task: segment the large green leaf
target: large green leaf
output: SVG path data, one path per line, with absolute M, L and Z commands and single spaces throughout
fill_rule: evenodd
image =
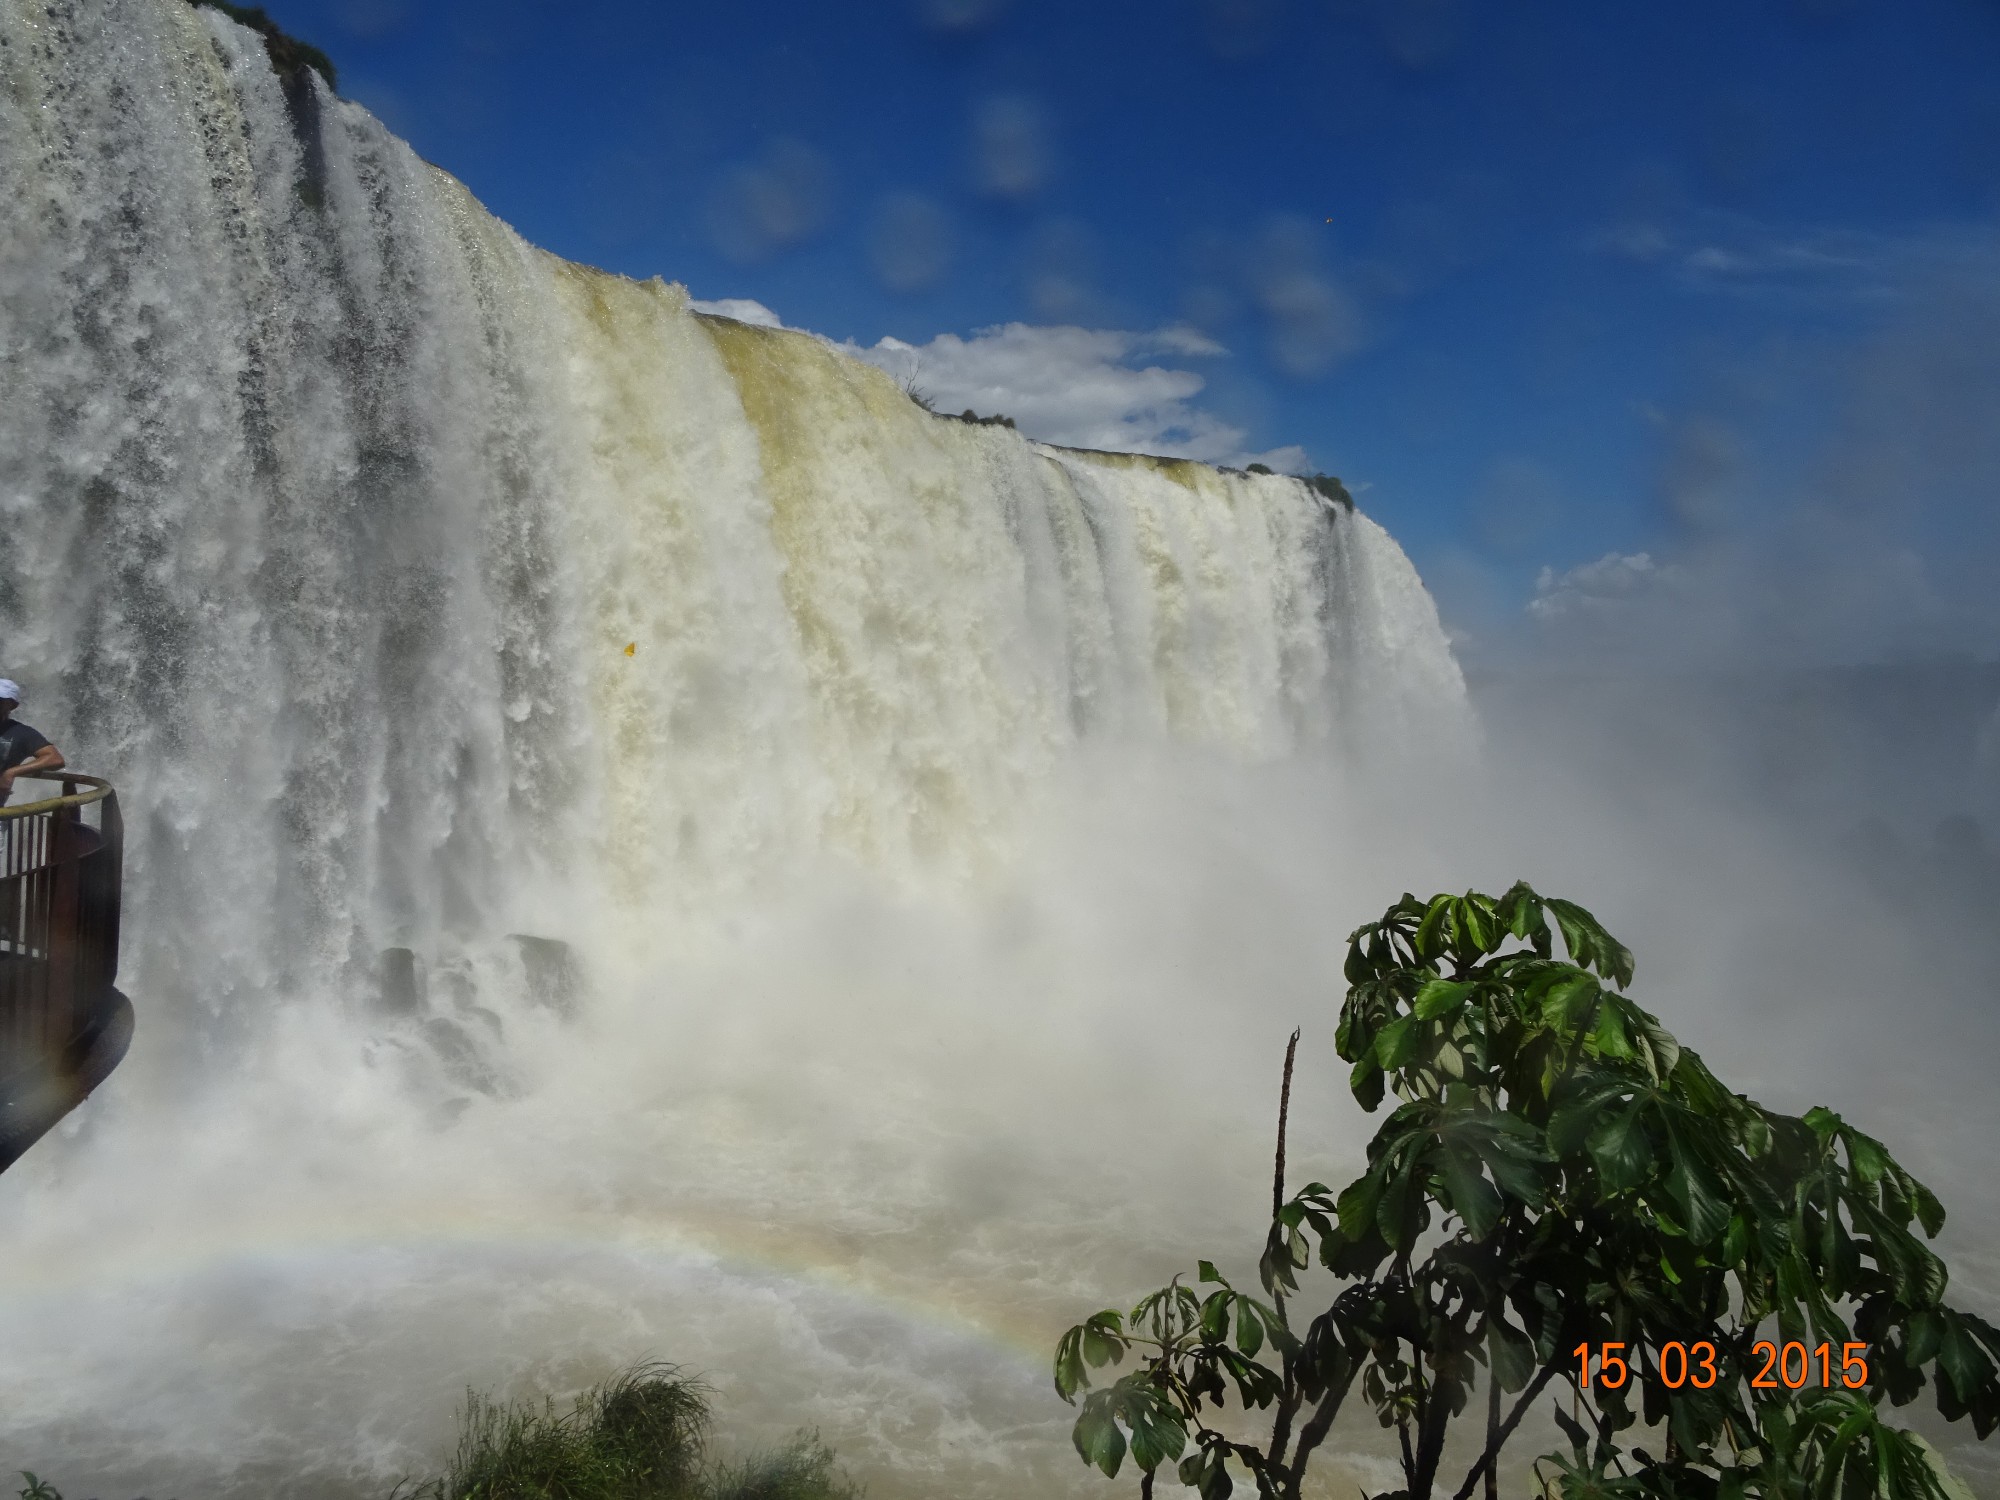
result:
M 1429 1215 L 1424 1207 L 1422 1185 L 1414 1163 L 1406 1162 L 1386 1179 L 1376 1208 L 1376 1227 L 1391 1249 L 1400 1252 L 1412 1247 L 1428 1222 Z
M 1702 1159 L 1695 1144 L 1688 1139 L 1684 1128 L 1670 1124 L 1668 1128 L 1668 1149 L 1672 1164 L 1668 1179 L 1668 1188 L 1680 1210 L 1680 1217 L 1690 1236 L 1697 1244 L 1707 1244 L 1723 1234 L 1729 1223 L 1731 1210 L 1716 1176 Z
M 1233 1483 L 1227 1472 L 1225 1453 L 1219 1446 L 1184 1458 L 1178 1468 L 1177 1475 L 1183 1487 L 1196 1489 L 1201 1500 L 1227 1500 L 1233 1491 Z
M 1637 1055 L 1620 1006 L 1605 1004 L 1599 1007 L 1591 1039 L 1599 1056 L 1620 1061 L 1634 1059 Z
M 1652 1163 L 1653 1147 L 1645 1128 L 1642 1104 L 1634 1101 L 1603 1116 L 1590 1131 L 1587 1141 L 1588 1151 L 1605 1185 L 1615 1192 L 1629 1191 L 1647 1180 Z
M 1514 1393 L 1524 1388 L 1533 1375 L 1537 1364 L 1535 1346 L 1526 1334 L 1514 1329 L 1496 1312 L 1489 1318 L 1488 1331 L 1489 1358 L 1494 1376 L 1503 1392 Z
M 1186 1440 L 1184 1419 L 1165 1395 L 1143 1375 L 1127 1376 L 1116 1390 L 1116 1413 L 1131 1431 L 1130 1448 L 1132 1458 L 1141 1469 L 1150 1472 L 1162 1463 L 1174 1460 L 1184 1451 Z
M 1498 909 L 1500 917 L 1510 934 L 1518 939 L 1527 940 L 1537 933 L 1546 932 L 1546 922 L 1539 899 L 1525 882 L 1517 882 L 1501 899 Z
M 1971 1489 L 1948 1468 L 1941 1453 L 1918 1433 L 1907 1433 L 1909 1440 L 1920 1451 L 1938 1500 L 1976 1500 Z
M 1429 981 L 1419 990 L 1414 999 L 1412 1009 L 1417 1018 L 1424 1021 L 1432 1021 L 1455 1013 L 1463 1008 L 1467 998 L 1477 987 L 1475 982 L 1434 979 Z
M 1934 1307 L 1941 1301 L 1948 1279 L 1943 1262 L 1904 1228 L 1878 1209 L 1857 1198 L 1849 1200 L 1849 1210 L 1857 1227 L 1869 1234 L 1876 1264 L 1888 1273 L 1900 1301 L 1910 1308 Z
M 1541 1133 L 1529 1122 L 1509 1115 L 1492 1116 L 1487 1128 L 1471 1135 L 1472 1142 L 1498 1187 L 1505 1193 L 1533 1206 L 1540 1205 L 1546 1195 L 1542 1168 L 1550 1158 L 1542 1143 Z
M 1559 1159 L 1570 1157 L 1584 1149 L 1587 1139 L 1606 1111 L 1633 1094 L 1637 1085 L 1618 1074 L 1600 1073 L 1584 1076 L 1562 1091 L 1557 1107 L 1551 1112 L 1547 1127 L 1547 1140 L 1550 1151 Z
M 1382 1188 L 1381 1179 L 1372 1172 L 1354 1180 L 1339 1196 L 1337 1209 L 1342 1235 L 1351 1242 L 1359 1242 L 1373 1233 Z
M 1379 1106 L 1385 1094 L 1385 1073 L 1375 1058 L 1372 1047 L 1370 1051 L 1354 1063 L 1350 1078 L 1350 1088 L 1358 1103 L 1367 1111 L 1371 1112 Z
M 1889 1154 L 1883 1144 L 1851 1127 L 1840 1131 L 1841 1138 L 1846 1147 L 1851 1168 L 1856 1180 L 1865 1185 L 1872 1185 L 1883 1176 L 1891 1164 Z
M 1620 1002 L 1628 1030 L 1635 1038 L 1641 1058 L 1655 1082 L 1666 1079 L 1674 1072 L 1681 1054 L 1679 1041 L 1661 1025 L 1655 1017 L 1628 1002 Z
M 1995 1365 L 1960 1315 L 1947 1309 L 1943 1315 L 1943 1333 L 1938 1345 L 1937 1360 L 1962 1401 L 1970 1402 L 1981 1388 L 1995 1380 Z
M 1934 1238 L 1941 1232 L 1947 1216 L 1939 1201 L 1923 1183 L 1908 1179 L 1911 1200 L 1919 1222 L 1929 1237 Z
M 1254 1358 L 1262 1348 L 1265 1332 L 1264 1323 L 1253 1300 L 1247 1296 L 1237 1295 L 1234 1299 L 1237 1347 L 1244 1356 Z
M 1484 1177 L 1478 1156 L 1466 1146 L 1448 1143 L 1440 1153 L 1446 1206 L 1457 1214 L 1475 1240 L 1485 1240 L 1499 1221 L 1504 1207 L 1500 1194 Z
M 1451 915 L 1452 898 L 1447 895 L 1438 895 L 1432 899 L 1414 936 L 1414 945 L 1417 955 L 1424 959 L 1434 959 L 1442 950 L 1441 935 Z
M 1470 892 L 1455 904 L 1455 915 L 1462 946 L 1481 954 L 1488 953 L 1497 945 L 1502 933 L 1490 898 Z
M 1402 1067 L 1415 1053 L 1422 1034 L 1418 1020 L 1411 1016 L 1404 1016 L 1386 1026 L 1377 1035 L 1375 1046 L 1376 1057 L 1383 1068 L 1392 1072 Z
M 1219 1343 L 1227 1338 L 1229 1317 L 1233 1294 L 1226 1288 L 1214 1292 L 1205 1299 L 1202 1305 L 1199 1326 L 1201 1339 L 1209 1343 Z
M 1088 1368 L 1101 1366 L 1121 1359 L 1129 1346 L 1120 1314 L 1113 1310 L 1103 1310 L 1066 1332 L 1058 1343 L 1054 1375 L 1057 1392 L 1067 1401 L 1073 1401 L 1074 1395 L 1089 1383 Z
M 1115 1419 L 1111 1391 L 1099 1391 L 1089 1396 L 1073 1428 L 1072 1438 L 1075 1448 L 1086 1463 L 1095 1465 L 1108 1477 L 1115 1477 L 1126 1453 L 1126 1440 Z
M 1596 1002 L 1601 989 L 1598 981 L 1588 974 L 1576 970 L 1553 976 L 1545 986 L 1540 987 L 1539 1007 L 1542 1023 L 1552 1029 L 1567 1033 L 1580 1026 Z

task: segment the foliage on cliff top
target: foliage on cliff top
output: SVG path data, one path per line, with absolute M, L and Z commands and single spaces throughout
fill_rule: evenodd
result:
M 1318 1182 L 1285 1197 L 1283 1119 L 1259 1297 L 1234 1286 L 1209 1262 L 1170 1283 L 1123 1314 L 1106 1309 L 1069 1331 L 1056 1350 L 1056 1390 L 1073 1402 L 1100 1368 L 1137 1351 L 1141 1367 L 1087 1396 L 1073 1433 L 1079 1455 L 1114 1476 L 1129 1452 L 1150 1497 L 1158 1467 L 1178 1460 L 1179 1482 L 1219 1500 L 1246 1474 L 1263 1500 L 1298 1500 L 1309 1460 L 1355 1388 L 1399 1446 L 1404 1484 L 1379 1500 L 1497 1498 L 1499 1455 L 1545 1388 L 1569 1386 L 1574 1413 L 1553 1409 L 1570 1449 L 1536 1461 L 1546 1493 L 1577 1500 L 1951 1500 L 1956 1484 L 1918 1437 L 1884 1422 L 1883 1402 L 1902 1407 L 1930 1383 L 1946 1420 L 1969 1418 L 1982 1439 L 2000 1425 L 2000 1328 L 1945 1304 L 1946 1266 L 1923 1242 L 1942 1229 L 1944 1208 L 1881 1144 L 1824 1107 L 1788 1117 L 1732 1091 L 1626 994 L 1633 956 L 1583 908 L 1516 885 L 1503 896 L 1408 897 L 1351 935 L 1337 1045 L 1356 1099 L 1372 1112 L 1391 1090 L 1399 1101 L 1369 1146 L 1367 1171 L 1338 1194 Z M 1755 1345 L 1763 1338 L 1831 1349 L 1827 1384 L 1760 1381 Z M 1486 1396 L 1472 1464 L 1455 1487 L 1442 1477 L 1447 1433 L 1478 1389 Z M 1326 1309 L 1303 1324 L 1290 1307 L 1314 1252 L 1334 1282 Z M 1576 1352 L 1609 1344 L 1629 1356 L 1630 1378 L 1587 1380 Z M 1240 1418 L 1213 1426 L 1205 1412 L 1230 1405 L 1273 1413 L 1268 1441 L 1243 1441 Z M 1660 1352 L 1677 1343 L 1685 1355 L 1674 1385 Z M 1704 1386 L 1688 1353 L 1713 1344 Z M 1569 961 L 1554 957 L 1552 921 Z
M 307 68 L 319 73 L 330 90 L 337 90 L 336 68 L 327 54 L 317 47 L 289 35 L 259 7 L 243 7 L 226 0 L 188 0 L 197 8 L 211 8 L 221 12 L 232 20 L 259 33 L 264 38 L 265 48 L 275 71 L 288 82 L 295 81 Z
M 1299 480 L 1324 498 L 1342 506 L 1351 513 L 1355 508 L 1355 503 L 1351 494 L 1341 479 L 1337 476 L 1317 472 L 1310 475 L 1296 475 Z M 1253 462 L 1248 465 L 1246 472 L 1255 475 L 1272 475 L 1275 471 L 1267 465 Z
M 1304 483 L 1328 500 L 1340 505 L 1350 512 L 1354 510 L 1355 504 L 1352 495 L 1339 477 L 1322 473 L 1315 473 L 1309 476 L 1301 476 Z

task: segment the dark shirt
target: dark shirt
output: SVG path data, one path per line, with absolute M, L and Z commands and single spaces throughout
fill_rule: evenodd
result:
M 11 718 L 0 729 L 0 771 L 8 770 L 30 759 L 50 742 L 34 728 Z M 7 801 L 6 797 L 0 795 L 0 802 Z

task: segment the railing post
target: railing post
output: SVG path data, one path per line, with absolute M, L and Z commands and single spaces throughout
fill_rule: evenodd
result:
M 122 817 L 116 793 L 111 791 L 100 803 L 100 835 L 103 841 L 109 874 L 106 890 L 107 910 L 102 917 L 99 939 L 105 946 L 102 982 L 107 985 L 115 984 L 117 977 L 122 914 L 122 881 L 124 842 Z
M 77 949 L 81 863 L 75 809 L 60 809 L 51 820 L 49 853 L 51 890 L 47 936 L 48 970 L 43 1019 L 43 1046 L 58 1049 L 69 1041 L 80 1019 L 76 996 L 78 961 Z

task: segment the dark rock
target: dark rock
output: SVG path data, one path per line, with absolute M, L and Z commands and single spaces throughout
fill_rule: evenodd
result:
M 579 1009 L 582 991 L 581 967 L 569 945 L 561 941 L 532 935 L 515 933 L 507 936 L 516 945 L 524 971 L 528 998 L 565 1019 L 573 1018 Z
M 379 985 L 379 1003 L 382 1010 L 390 1015 L 407 1016 L 417 1014 L 423 1007 L 422 979 L 414 951 L 405 947 L 392 947 L 382 951 L 380 958 Z
M 475 1037 L 456 1021 L 441 1017 L 435 1017 L 424 1022 L 421 1029 L 423 1037 L 449 1078 L 460 1086 L 488 1095 L 499 1092 L 499 1079 Z

